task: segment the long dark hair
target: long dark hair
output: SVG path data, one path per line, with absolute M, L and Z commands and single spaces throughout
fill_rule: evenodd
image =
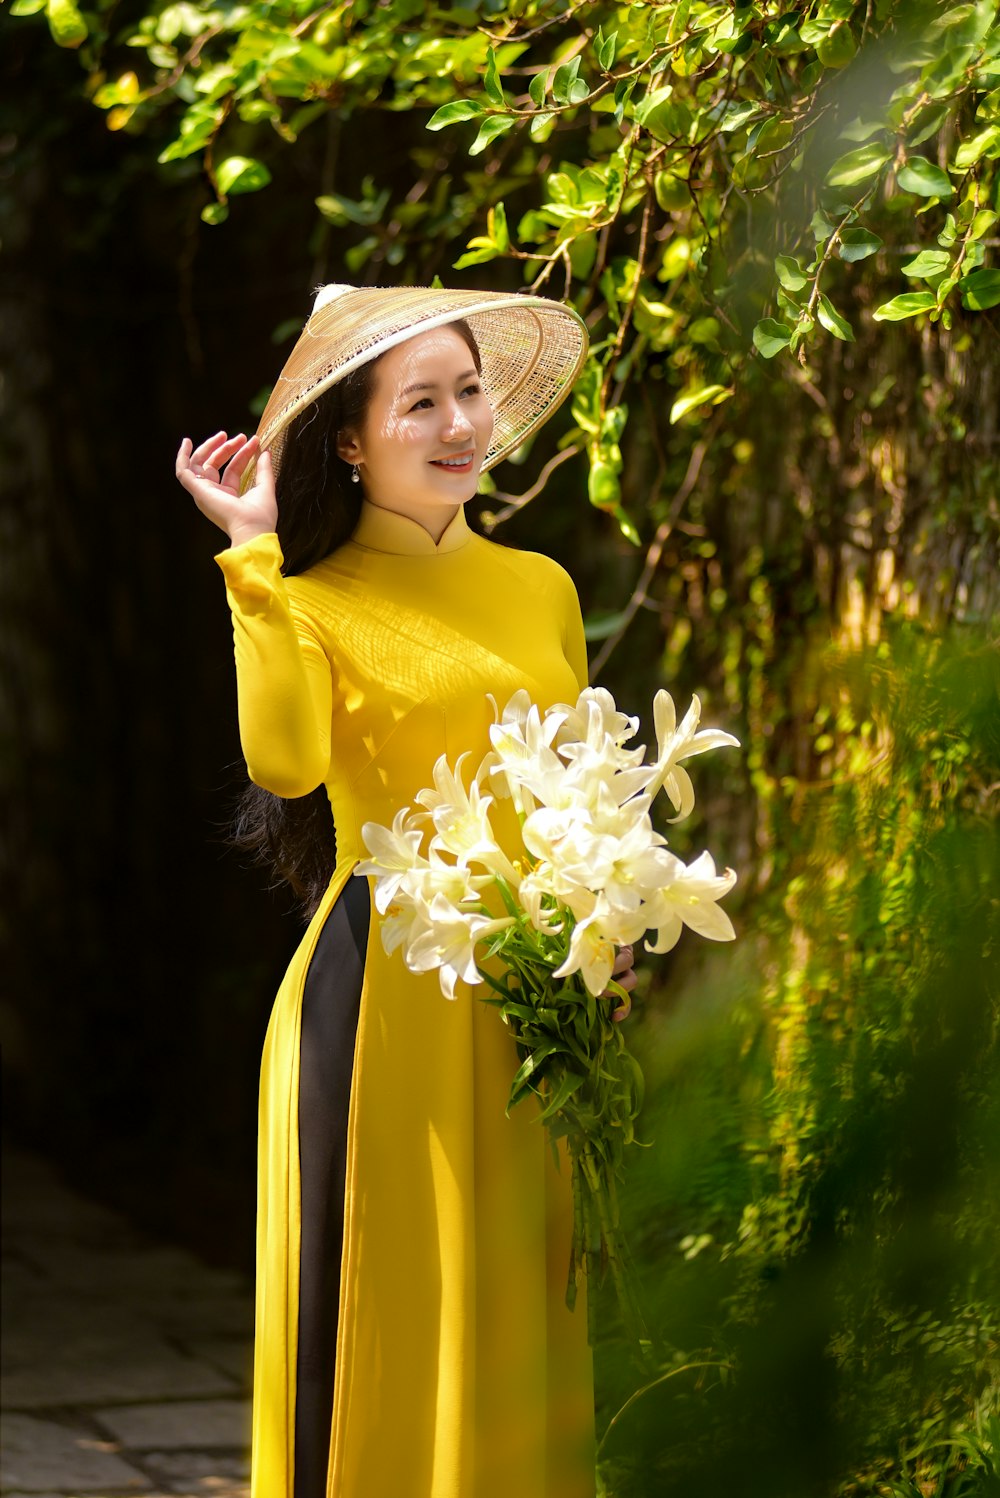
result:
M 294 418 L 286 432 L 276 478 L 277 526 L 286 576 L 298 575 L 330 554 L 349 538 L 358 523 L 363 496 L 362 484 L 351 482 L 351 466 L 336 453 L 340 433 L 362 430 L 374 390 L 377 356 L 328 389 Z M 327 887 L 336 862 L 336 839 L 325 786 L 299 798 L 284 799 L 249 781 L 239 798 L 231 842 L 255 861 L 271 867 L 280 882 L 289 883 L 307 920 L 314 913 Z M 480 351 L 468 322 L 459 319 L 449 323 L 464 339 L 481 374 Z

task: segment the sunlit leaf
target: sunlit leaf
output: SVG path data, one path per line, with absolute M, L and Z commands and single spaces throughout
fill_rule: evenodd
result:
M 794 331 L 789 325 L 768 318 L 761 320 L 755 325 L 752 336 L 754 345 L 765 359 L 770 359 L 789 346 Z
M 509 115 L 491 115 L 484 119 L 475 140 L 469 149 L 469 156 L 479 155 L 490 144 L 500 136 L 512 129 L 515 123 L 514 117 Z
M 216 168 L 215 175 L 219 190 L 223 194 L 232 195 L 257 191 L 271 182 L 271 174 L 265 164 L 256 159 L 234 155 L 221 161 Z
M 925 292 L 901 294 L 875 309 L 873 316 L 875 320 L 900 321 L 936 307 L 936 299 L 933 293 Z
M 964 305 L 973 310 L 986 310 L 1000 304 L 1000 270 L 992 269 L 976 269 L 960 279 L 958 285 L 961 292 Z
M 816 309 L 818 319 L 824 328 L 842 341 L 854 342 L 854 335 L 850 323 L 838 312 L 825 294 L 821 293 L 818 299 Z
M 842 156 L 836 160 L 826 174 L 826 181 L 832 186 L 851 186 L 859 183 L 877 174 L 891 158 L 890 152 L 880 143 L 872 143 Z
M 485 112 L 484 107 L 479 101 L 462 99 L 450 102 L 441 107 L 432 115 L 425 128 L 430 131 L 437 131 L 449 125 L 481 116 Z
M 911 260 L 903 264 L 900 268 L 903 274 L 910 278 L 925 278 L 946 272 L 951 263 L 951 255 L 946 251 L 938 251 L 924 250 Z
M 734 389 L 717 384 L 711 384 L 701 388 L 687 392 L 673 403 L 668 417 L 672 425 L 684 416 L 706 405 L 716 405 L 733 396 Z
M 882 239 L 877 235 L 867 230 L 858 228 L 845 228 L 838 236 L 838 253 L 843 261 L 854 262 L 862 260 L 877 252 L 883 245 Z
M 908 163 L 897 172 L 897 183 L 903 190 L 920 196 L 946 198 L 953 195 L 954 188 L 946 173 L 922 156 L 909 157 Z

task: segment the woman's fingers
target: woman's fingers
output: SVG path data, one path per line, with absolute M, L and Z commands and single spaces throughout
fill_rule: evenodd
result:
M 634 959 L 633 947 L 629 944 L 618 949 L 612 971 L 613 976 L 627 971 L 632 968 Z
M 215 454 L 215 462 L 226 462 L 225 475 L 222 481 L 223 487 L 231 490 L 234 494 L 238 494 L 242 476 L 248 464 L 257 454 L 259 444 L 256 435 L 244 440 L 242 433 L 238 439 L 232 439 L 232 443 L 226 445 Z M 231 453 L 226 450 L 233 444 L 236 444 Z

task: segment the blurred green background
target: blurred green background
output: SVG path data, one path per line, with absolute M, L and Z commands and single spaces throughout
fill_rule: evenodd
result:
M 5 1128 L 59 1161 L 79 1185 L 221 1263 L 252 1264 L 256 1070 L 271 998 L 301 930 L 290 899 L 226 849 L 227 824 L 241 780 L 228 616 L 213 553 L 221 543 L 171 473 L 179 438 L 252 427 L 321 281 L 523 287 L 572 298 L 592 329 L 593 355 L 574 400 L 481 498 L 478 524 L 501 541 L 554 554 L 578 581 L 596 679 L 644 716 L 659 685 L 743 743 L 696 764 L 697 813 L 669 837 L 682 858 L 708 848 L 736 870 L 736 945 L 710 948 L 687 933 L 674 954 L 645 963 L 630 1031 L 650 1092 L 624 1195 L 653 1346 L 645 1367 L 620 1342 L 609 1296 L 602 1296 L 598 1378 L 601 1478 L 610 1496 L 1000 1493 L 997 1002 L 998 540 L 1000 30 L 996 4 L 554 4 L 549 0 L 227 5 L 14 1 L 0 16 L 2 477 L 4 991 L 0 997 Z

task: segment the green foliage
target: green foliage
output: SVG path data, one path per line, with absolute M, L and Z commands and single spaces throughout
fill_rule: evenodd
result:
M 223 222 L 229 195 L 266 189 L 279 151 L 326 114 L 342 120 L 359 111 L 426 112 L 426 129 L 449 137 L 442 149 L 410 148 L 416 190 L 393 202 L 390 186 L 374 180 L 365 211 L 352 213 L 344 191 L 322 193 L 316 207 L 331 224 L 363 228 L 348 253 L 349 273 L 376 279 L 384 263 L 415 275 L 428 242 L 470 234 L 456 270 L 500 259 L 519 263 L 528 284 L 572 298 L 594 331 L 593 366 L 599 373 L 597 425 L 637 381 L 663 380 L 672 406 L 703 421 L 713 410 L 702 391 L 732 389 L 749 359 L 789 357 L 806 366 L 825 340 L 853 341 L 860 298 L 881 322 L 981 314 L 1000 302 L 998 272 L 985 266 L 986 240 L 996 221 L 1000 148 L 1000 32 L 994 0 L 945 8 L 927 0 L 872 6 L 858 0 L 732 8 L 698 0 L 668 6 L 622 5 L 596 0 L 568 9 L 543 0 L 456 9 L 404 0 L 309 6 L 297 0 L 219 6 L 207 0 L 162 0 L 118 33 L 104 7 L 82 18 L 68 0 L 48 0 L 47 13 L 58 41 L 81 48 L 92 98 L 114 129 L 163 137 L 158 160 L 178 172 L 192 156 L 201 160 L 217 206 L 201 213 L 207 224 Z M 622 497 L 614 445 L 581 432 L 591 465 L 590 496 L 634 539 L 638 528 Z M 773 276 L 761 272 L 765 240 L 775 245 Z M 901 268 L 898 253 L 916 234 L 920 248 Z M 513 227 L 495 232 L 501 196 Z M 708 318 L 715 328 L 709 341 L 691 336 Z M 31 15 L 35 0 L 16 0 L 14 14 Z M 490 165 L 478 178 L 471 165 L 481 155 Z
M 652 1105 L 644 1123 L 653 1147 L 634 1166 L 630 1212 L 659 1340 L 661 1373 L 637 1399 L 634 1374 L 613 1341 L 602 1350 L 604 1492 L 617 1498 L 690 1492 L 772 1494 L 988 1493 L 995 1490 L 1000 1390 L 997 1235 L 1000 1230 L 1000 997 L 999 840 L 986 808 L 1000 766 L 999 661 L 995 647 L 980 638 L 942 642 L 905 628 L 890 647 L 827 654 L 815 662 L 834 767 L 822 790 L 805 799 L 786 791 L 779 871 L 743 939 L 742 978 L 723 965 L 679 985 L 673 1018 L 647 1030 Z

